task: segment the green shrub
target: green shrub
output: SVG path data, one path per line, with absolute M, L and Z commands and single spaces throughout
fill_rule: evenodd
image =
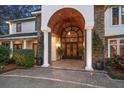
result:
M 16 64 L 20 66 L 28 67 L 32 67 L 34 64 L 34 54 L 33 50 L 29 49 L 21 49 L 19 50 L 14 50 L 13 55 L 13 59 L 14 59 Z
M 10 51 L 8 47 L 1 45 L 0 46 L 0 66 L 2 66 L 6 64 L 6 63 L 9 59 L 10 55 Z
M 120 67 L 119 66 L 118 62 L 119 60 L 118 56 L 117 58 L 110 58 L 106 59 L 105 65 L 108 66 L 115 67 L 116 68 Z

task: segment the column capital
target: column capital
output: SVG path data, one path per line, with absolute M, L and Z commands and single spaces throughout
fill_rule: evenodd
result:
M 51 28 L 47 26 L 41 26 L 41 31 L 44 32 L 51 32 Z
M 90 30 L 92 30 L 94 26 L 92 25 L 85 25 L 85 29 L 89 31 Z

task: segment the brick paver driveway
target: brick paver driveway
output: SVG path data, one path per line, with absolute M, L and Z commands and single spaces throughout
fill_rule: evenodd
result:
M 89 72 L 78 70 L 71 70 L 55 69 L 49 68 L 33 67 L 35 68 L 27 69 L 19 69 L 5 73 L 0 75 L 0 87 L 9 87 L 13 88 L 14 87 L 40 87 L 38 88 L 47 87 L 61 87 L 59 88 L 66 87 L 64 88 L 71 87 L 104 87 L 124 87 L 124 81 L 120 80 L 114 80 L 108 77 L 107 74 L 98 72 Z

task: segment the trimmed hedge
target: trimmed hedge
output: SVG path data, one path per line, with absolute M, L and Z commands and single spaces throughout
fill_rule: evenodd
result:
M 10 51 L 8 47 L 1 45 L 0 46 L 0 66 L 2 66 L 6 64 L 6 63 L 9 59 L 10 55 Z
M 14 50 L 13 53 L 13 58 L 15 61 L 15 62 L 18 66 L 31 67 L 34 65 L 34 51 L 30 49 L 21 49 L 19 50 Z

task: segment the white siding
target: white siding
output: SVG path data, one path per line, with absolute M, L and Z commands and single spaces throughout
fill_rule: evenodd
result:
M 28 21 L 26 22 L 21 22 L 21 32 L 16 32 L 16 23 L 11 23 L 11 28 L 10 26 L 11 30 L 10 28 L 10 34 L 24 33 L 36 32 L 35 31 L 35 21 Z
M 118 24 L 120 25 L 112 25 L 112 9 L 110 8 L 108 9 L 107 9 L 104 16 L 105 16 L 105 36 L 110 36 L 119 35 L 123 35 L 124 33 L 124 25 Z

